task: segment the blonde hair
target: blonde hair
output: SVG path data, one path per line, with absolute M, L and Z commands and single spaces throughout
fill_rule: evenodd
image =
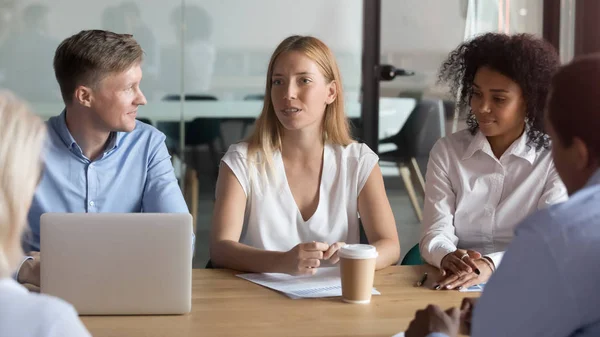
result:
M 263 107 L 262 111 L 255 124 L 255 129 L 248 139 L 248 156 L 249 166 L 257 168 L 259 173 L 268 174 L 273 170 L 273 156 L 276 151 L 281 151 L 283 127 L 276 115 L 272 102 L 271 95 L 273 68 L 277 59 L 282 53 L 294 51 L 302 53 L 316 63 L 328 84 L 335 80 L 337 92 L 335 100 L 330 104 L 326 105 L 322 128 L 323 143 L 326 143 L 345 146 L 353 142 L 350 132 L 348 120 L 345 113 L 343 88 L 339 69 L 334 56 L 329 47 L 317 38 L 309 36 L 290 36 L 281 42 L 272 54 L 268 67 Z
M 32 113 L 27 105 L 11 93 L 6 91 L 0 91 L 0 248 L 0 277 L 5 277 L 12 273 L 23 253 L 21 246 L 21 237 L 25 227 L 30 204 L 41 173 L 41 154 L 46 133 L 45 123 Z
M 112 73 L 120 73 L 141 62 L 143 58 L 143 50 L 131 34 L 120 34 L 103 30 L 85 30 L 63 40 L 57 48 L 53 62 L 55 73 L 65 104 L 70 104 L 77 86 L 82 85 L 94 87 L 104 78 Z

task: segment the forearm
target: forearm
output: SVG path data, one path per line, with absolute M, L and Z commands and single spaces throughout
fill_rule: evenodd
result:
M 33 257 L 31 256 L 23 256 L 20 263 L 19 263 L 18 267 L 14 273 L 12 278 L 18 282 L 19 282 L 19 274 L 24 265 L 26 261 L 33 259 Z
M 376 263 L 376 270 L 382 269 L 391 265 L 395 265 L 398 261 L 400 256 L 400 246 L 399 241 L 391 239 L 380 239 L 371 245 L 375 246 L 379 255 L 378 255 Z
M 280 263 L 281 258 L 285 252 L 269 251 L 248 246 L 232 240 L 221 240 L 211 245 L 211 260 L 214 266 L 218 268 L 226 268 L 240 271 L 253 272 L 283 272 Z

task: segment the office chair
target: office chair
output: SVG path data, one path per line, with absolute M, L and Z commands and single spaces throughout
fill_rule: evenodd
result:
M 425 184 L 422 167 L 426 169 L 426 166 L 430 151 L 437 140 L 445 136 L 445 123 L 444 106 L 441 100 L 423 99 L 417 103 L 404 125 L 396 135 L 380 140 L 380 144 L 391 143 L 395 144 L 398 149 L 378 154 L 382 162 L 392 162 L 396 164 L 403 181 L 406 188 L 412 205 L 419 222 L 422 222 L 422 209 L 416 195 L 413 180 L 415 181 L 418 188 L 418 192 L 424 197 L 425 191 Z

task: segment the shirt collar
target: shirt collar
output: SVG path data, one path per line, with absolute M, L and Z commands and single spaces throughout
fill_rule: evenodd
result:
M 522 135 L 509 146 L 504 155 L 513 155 L 525 159 L 532 165 L 536 157 L 536 151 L 534 147 L 527 144 L 527 130 L 525 130 Z M 495 158 L 495 156 L 487 139 L 480 130 L 478 130 L 469 145 L 462 158 L 464 160 L 471 158 L 477 151 L 481 151 Z
M 106 149 L 105 147 L 105 152 L 109 152 L 116 149 L 118 146 L 123 135 L 123 132 L 111 132 L 108 139 Z
M 79 148 L 79 145 L 78 145 L 68 129 L 66 122 L 66 107 L 61 113 L 59 117 L 54 121 L 53 126 L 64 143 L 71 151 L 74 147 Z M 105 154 L 117 148 L 123 136 L 124 136 L 124 132 L 111 132 L 105 150 Z
M 78 145 L 74 139 L 69 131 L 67 127 L 66 120 L 66 107 L 57 118 L 53 120 L 54 128 L 66 146 L 70 149 L 75 145 Z
M 586 184 L 586 186 L 588 186 L 600 184 L 600 169 L 598 169 L 592 176 L 588 181 Z
M 506 154 L 513 155 L 522 158 L 526 160 L 531 164 L 533 164 L 536 157 L 536 149 L 534 146 L 527 144 L 528 140 L 528 129 L 526 129 L 520 137 L 507 149 Z

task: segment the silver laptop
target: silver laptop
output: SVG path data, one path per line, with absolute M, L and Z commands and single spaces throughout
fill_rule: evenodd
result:
M 41 279 L 41 292 L 61 298 L 72 304 L 81 315 L 181 314 L 191 312 L 192 218 L 190 214 L 164 214 L 142 213 L 119 214 L 97 213 L 47 213 L 42 215 L 40 223 Z

